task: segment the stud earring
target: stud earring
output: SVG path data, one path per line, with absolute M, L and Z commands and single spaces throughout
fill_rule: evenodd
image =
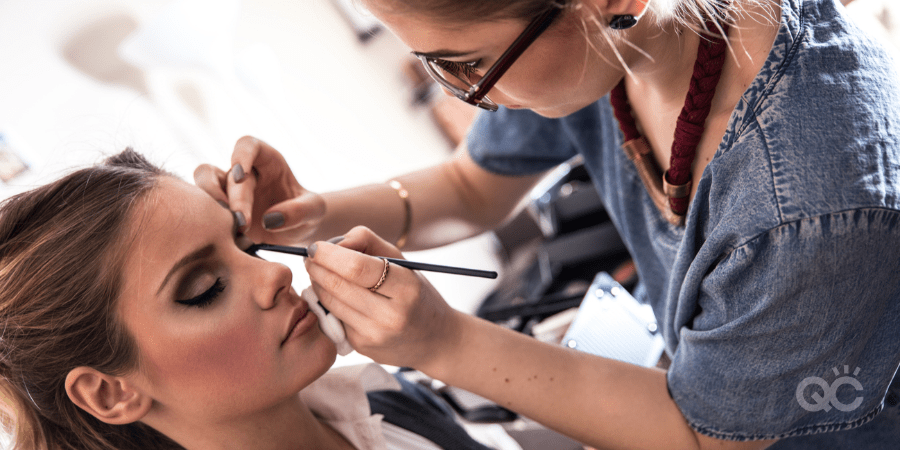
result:
M 612 18 L 609 24 L 610 28 L 617 30 L 623 30 L 631 28 L 635 26 L 638 22 L 638 18 L 632 15 L 617 15 Z

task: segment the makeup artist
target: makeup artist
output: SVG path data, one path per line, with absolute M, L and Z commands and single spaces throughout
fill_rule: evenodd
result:
M 243 217 L 245 233 L 256 242 L 311 245 L 306 265 L 321 302 L 344 322 L 350 343 L 360 352 L 382 363 L 414 367 L 444 382 L 469 390 L 594 447 L 631 449 L 892 448 L 900 439 L 899 386 L 892 381 L 900 360 L 900 100 L 899 78 L 890 55 L 847 18 L 836 0 L 547 0 L 449 1 L 365 0 L 361 1 L 416 53 L 446 92 L 487 110 L 479 115 L 463 147 L 446 163 L 379 184 L 320 194 L 304 190 L 279 154 L 260 140 L 245 138 L 237 142 L 229 172 L 204 165 L 195 172 L 198 185 Z M 639 367 L 548 345 L 451 309 L 421 275 L 375 258 L 442 245 L 493 229 L 503 222 L 544 173 L 580 153 L 606 207 L 636 262 L 641 282 L 634 295 L 654 308 L 672 361 L 668 371 Z M 339 244 L 322 241 L 343 234 Z

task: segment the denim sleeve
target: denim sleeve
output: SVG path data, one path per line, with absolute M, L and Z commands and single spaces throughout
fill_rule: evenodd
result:
M 503 175 L 529 175 L 544 172 L 568 160 L 577 154 L 560 119 L 548 119 L 528 110 L 513 110 L 501 107 L 497 112 L 481 112 L 468 132 L 466 144 L 473 160 L 486 170 Z
M 886 392 L 900 361 L 900 211 L 872 208 L 831 213 L 784 224 L 755 237 L 720 258 L 698 285 L 698 311 L 690 325 L 683 328 L 668 376 L 670 392 L 690 425 L 699 432 L 722 439 L 737 440 L 780 438 L 849 429 L 869 421 L 881 410 Z

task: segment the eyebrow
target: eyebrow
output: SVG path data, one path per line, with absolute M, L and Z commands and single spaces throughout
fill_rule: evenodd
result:
M 212 255 L 215 250 L 215 244 L 209 244 L 192 252 L 181 259 L 174 265 L 164 279 L 157 292 L 157 296 L 161 293 L 172 276 L 182 268 L 195 261 L 206 258 Z
M 463 51 L 441 50 L 437 50 L 430 52 L 421 52 L 413 51 L 412 54 L 418 57 L 425 56 L 423 57 L 436 59 L 445 58 L 453 58 L 466 56 L 475 53 L 475 51 Z

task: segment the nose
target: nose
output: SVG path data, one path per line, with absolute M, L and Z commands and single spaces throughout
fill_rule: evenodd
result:
M 254 299 L 261 309 L 266 310 L 273 308 L 277 305 L 279 298 L 288 298 L 292 282 L 292 272 L 290 268 L 284 264 L 267 261 L 259 259 L 256 263 L 264 266 L 254 268 L 260 271 L 259 282 L 259 289 L 252 289 Z

